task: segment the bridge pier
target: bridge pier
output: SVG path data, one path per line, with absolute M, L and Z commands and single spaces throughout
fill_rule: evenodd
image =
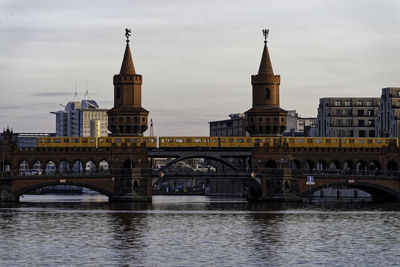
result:
M 273 201 L 296 202 L 301 202 L 302 200 L 298 193 L 299 192 L 297 180 L 295 178 L 291 169 L 270 169 L 262 172 L 261 177 L 261 201 Z
M 20 199 L 13 194 L 12 193 L 11 181 L 8 179 L 6 179 L 0 178 L 0 202 L 18 202 L 19 200 Z
M 115 177 L 115 185 L 114 194 L 108 198 L 110 202 L 152 202 L 152 174 L 150 168 L 134 168 L 130 170 L 129 169 L 127 174 L 123 173 Z

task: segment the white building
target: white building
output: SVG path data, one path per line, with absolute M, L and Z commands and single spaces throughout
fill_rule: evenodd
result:
M 62 110 L 55 112 L 50 112 L 56 115 L 56 136 L 70 136 L 91 137 L 108 136 L 108 124 L 107 109 L 100 109 L 97 103 L 93 100 L 83 100 L 81 101 L 70 101 L 66 106 L 64 111 Z
M 283 133 L 284 136 L 314 136 L 312 133 L 313 129 L 315 129 L 316 122 L 317 118 L 305 118 L 299 117 L 297 112 L 295 111 L 297 110 L 288 110 L 287 118 L 286 123 L 286 129 Z
M 380 137 L 400 137 L 400 87 L 392 87 L 388 88 L 382 88 L 382 95 L 380 101 L 380 105 L 378 119 L 378 133 Z

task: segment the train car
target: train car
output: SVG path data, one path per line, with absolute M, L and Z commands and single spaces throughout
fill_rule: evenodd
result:
M 186 147 L 190 148 L 193 147 L 217 147 L 218 145 L 218 140 L 217 138 L 207 137 L 159 137 L 159 147 L 162 148 L 170 148 L 177 147 L 175 148 Z
M 40 148 L 76 148 L 80 147 L 89 148 L 93 148 L 97 147 L 97 138 L 93 137 L 38 137 L 37 140 L 37 147 Z

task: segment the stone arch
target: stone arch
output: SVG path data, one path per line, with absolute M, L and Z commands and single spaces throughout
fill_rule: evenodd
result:
M 357 173 L 361 172 L 365 172 L 366 171 L 368 166 L 367 167 L 367 163 L 363 160 L 360 160 L 356 163 L 355 168 Z
M 265 163 L 265 167 L 268 168 L 277 168 L 277 165 L 275 161 L 271 159 L 269 160 Z
M 316 169 L 320 171 L 322 170 L 326 170 L 327 168 L 327 162 L 324 160 L 318 160 L 316 165 Z
M 95 165 L 94 161 L 90 160 L 87 163 L 86 161 L 85 168 L 85 172 L 90 173 L 95 173 L 96 171 L 96 163 Z
M 49 175 L 54 174 L 57 172 L 57 166 L 54 162 L 50 160 L 51 161 L 48 161 L 45 165 L 45 174 Z
M 397 171 L 398 169 L 398 165 L 396 161 L 392 160 L 390 160 L 387 164 L 387 170 L 392 171 Z
M 294 160 L 290 160 L 289 163 L 289 168 L 293 169 L 297 169 L 300 168 L 300 164 L 299 160 L 295 159 Z
M 99 186 L 93 184 L 78 182 L 72 182 L 67 179 L 65 183 L 54 182 L 34 183 L 30 185 L 20 189 L 17 191 L 13 192 L 13 194 L 17 199 L 22 195 L 43 187 L 59 185 L 67 185 L 78 186 L 90 189 L 98 192 L 110 198 L 108 199 L 111 200 L 113 196 L 113 192 Z
M 82 174 L 83 172 L 83 165 L 81 161 L 79 160 L 75 160 L 72 165 L 72 170 L 71 170 L 73 174 Z
M 328 168 L 331 170 L 335 170 L 340 169 L 340 162 L 337 160 L 333 160 L 329 163 Z
M 6 160 L 3 161 L 5 162 L 1 162 L 1 172 L 3 172 L 7 175 L 10 175 L 11 174 L 12 166 L 10 161 Z
M 58 168 L 60 174 L 69 173 L 70 169 L 70 164 L 69 162 L 65 160 L 61 160 L 59 163 Z
M 99 163 L 99 171 L 102 172 L 108 172 L 110 168 L 110 164 L 107 162 L 109 161 L 107 161 L 103 159 L 103 161 L 102 159 Z
M 20 161 L 20 162 L 18 166 L 18 169 L 20 174 L 24 172 L 24 171 L 28 171 L 30 168 L 29 164 L 27 160 L 24 160 Z
M 341 168 L 345 171 L 349 171 L 354 169 L 354 164 L 352 160 L 346 160 L 343 165 L 343 168 Z
M 37 170 L 40 174 L 43 173 L 43 169 L 42 162 L 39 160 L 35 160 L 32 164 L 32 169 Z
M 381 169 L 380 162 L 377 160 L 373 160 L 375 161 L 371 161 L 368 165 L 368 169 L 372 171 L 379 170 Z
M 325 184 L 322 184 L 318 186 L 312 186 L 311 191 L 312 196 L 315 192 L 328 187 L 339 187 L 344 186 L 348 188 L 353 188 L 361 190 L 371 194 L 374 199 L 378 201 L 385 201 L 392 202 L 400 200 L 400 192 L 399 192 L 387 187 L 371 183 L 365 182 L 357 182 L 352 183 L 345 183 L 341 182 Z M 302 192 L 300 192 L 300 196 L 305 197 L 310 197 L 310 192 L 309 187 Z
M 306 160 L 304 163 L 304 169 L 306 169 L 310 170 L 314 168 L 314 164 L 312 160 Z

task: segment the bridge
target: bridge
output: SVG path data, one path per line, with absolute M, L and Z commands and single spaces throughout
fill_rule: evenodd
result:
M 323 188 L 341 186 L 360 189 L 373 195 L 377 200 L 388 201 L 400 201 L 400 183 L 398 167 L 400 161 L 398 149 L 295 149 L 282 147 L 266 148 L 179 148 L 111 147 L 107 149 L 89 148 L 75 148 L 72 152 L 62 148 L 53 148 L 25 150 L 18 149 L 14 146 L 9 145 L 5 147 L 1 168 L 3 171 L 0 180 L 0 201 L 18 201 L 20 195 L 41 187 L 61 184 L 82 186 L 99 192 L 109 197 L 109 201 L 151 201 L 152 185 L 161 180 L 201 178 L 211 181 L 240 181 L 247 187 L 250 199 L 269 201 L 298 201 L 310 195 L 309 186 L 305 185 L 306 177 L 312 175 L 315 179 L 315 184 L 312 188 L 311 193 Z M 197 172 L 175 168 L 179 162 L 198 158 L 207 160 L 215 166 L 215 171 Z M 160 168 L 151 165 L 155 158 L 163 158 L 167 160 L 166 164 Z M 23 175 L 25 169 L 41 168 L 41 175 Z M 48 166 L 54 166 L 49 170 Z

